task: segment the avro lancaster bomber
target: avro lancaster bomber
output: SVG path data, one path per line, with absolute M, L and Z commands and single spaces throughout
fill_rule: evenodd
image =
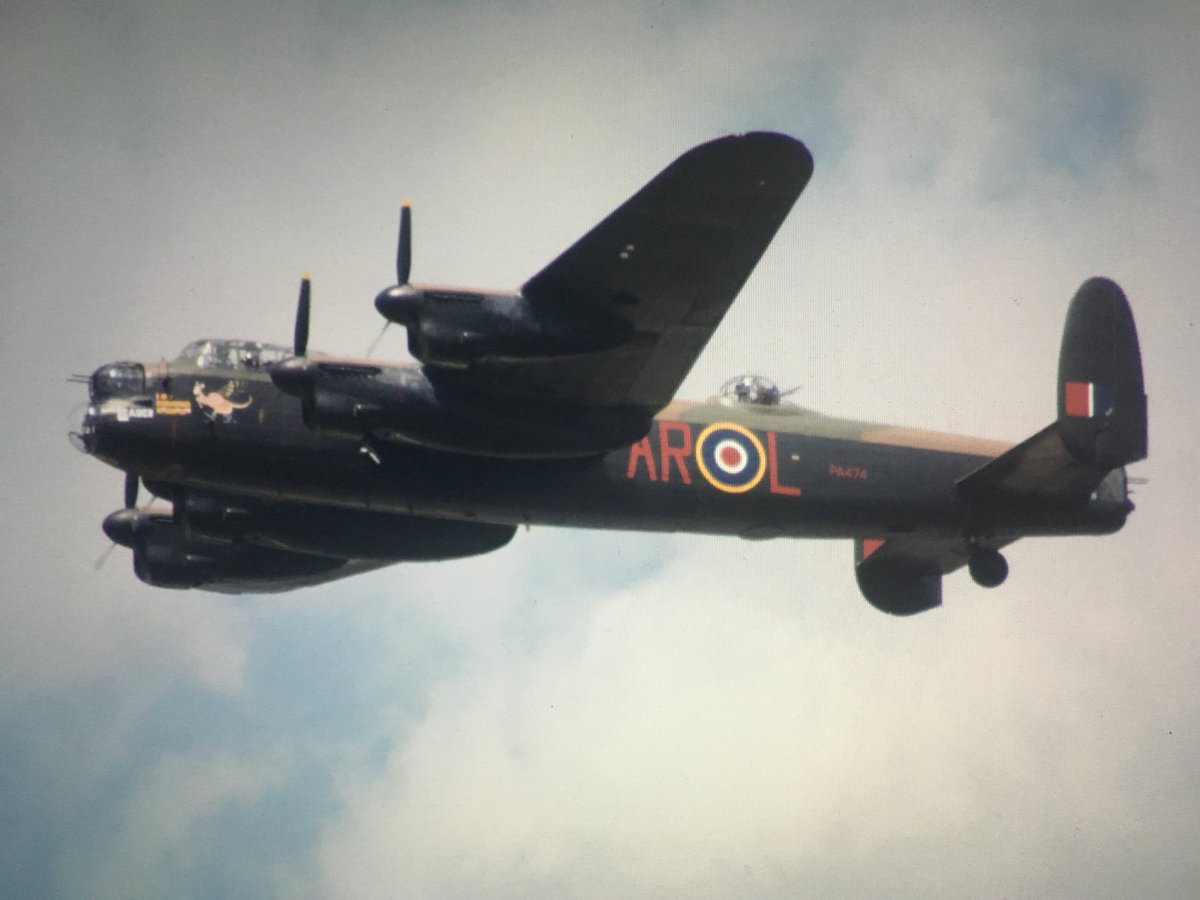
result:
M 1147 454 L 1146 406 L 1138 341 L 1130 308 L 1119 286 L 1103 277 L 1085 281 L 1068 308 L 1057 377 L 1057 416 L 1045 429 L 1016 445 L 836 418 L 797 406 L 764 377 L 738 376 L 706 403 L 675 400 L 677 390 L 812 175 L 812 157 L 801 142 L 781 134 L 751 133 L 714 140 L 688 151 L 516 291 L 478 291 L 410 283 L 411 214 L 402 209 L 395 284 L 374 298 L 380 315 L 406 328 L 413 365 L 337 357 L 308 351 L 311 282 L 302 280 L 291 347 L 241 340 L 196 340 L 170 363 L 115 362 L 89 376 L 90 404 L 75 441 L 82 449 L 126 473 L 124 507 L 104 519 L 105 534 L 132 551 L 135 574 L 151 586 L 266 593 L 311 585 L 400 562 L 448 560 L 499 550 L 522 524 L 699 533 L 748 538 L 843 538 L 853 542 L 856 579 L 867 600 L 886 613 L 912 614 L 941 604 L 943 576 L 965 566 L 978 584 L 993 588 L 1007 577 L 1003 547 L 1023 536 L 1115 533 L 1131 511 L 1125 467 Z M 159 501 L 139 506 L 142 486 Z

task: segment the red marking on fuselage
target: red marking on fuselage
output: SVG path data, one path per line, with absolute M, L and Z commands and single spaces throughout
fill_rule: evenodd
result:
M 637 479 L 642 472 L 651 481 L 670 482 L 674 470 L 682 483 L 688 485 L 693 483 L 690 463 L 695 451 L 693 427 L 690 423 L 659 419 L 657 433 L 657 455 L 649 435 L 630 446 L 626 474 L 627 479 Z M 780 479 L 777 440 L 775 432 L 766 432 L 768 480 L 770 493 L 787 496 L 800 496 L 802 491 L 799 486 L 782 483 Z M 732 469 L 746 460 L 745 452 L 734 445 L 720 449 L 720 461 Z
M 775 432 L 767 432 L 767 439 L 769 482 L 769 489 L 771 493 L 793 496 L 801 496 L 801 488 L 797 486 L 784 485 L 780 483 L 778 471 L 778 456 L 776 436 Z
M 691 484 L 691 479 L 687 462 L 693 451 L 693 441 L 691 427 L 687 423 L 663 420 L 659 420 L 660 471 L 664 482 L 670 481 L 671 463 L 676 463 L 683 484 Z M 678 446 L 670 446 L 669 436 L 672 432 L 682 435 L 682 443 Z
M 866 560 L 871 555 L 875 552 L 885 543 L 884 539 L 870 538 L 865 538 L 861 540 L 862 548 L 862 560 Z
M 844 466 L 831 463 L 828 467 L 828 476 L 856 480 L 867 480 L 868 476 L 868 469 L 858 466 Z
M 648 436 L 630 446 L 630 450 L 627 471 L 627 478 L 634 479 L 637 473 L 639 459 L 645 461 L 648 476 L 651 481 L 658 481 L 656 464 L 650 444 Z

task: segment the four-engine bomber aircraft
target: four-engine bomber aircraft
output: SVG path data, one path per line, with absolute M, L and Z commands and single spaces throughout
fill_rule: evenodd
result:
M 515 292 L 481 292 L 409 283 L 411 214 L 402 209 L 396 284 L 377 295 L 374 305 L 387 320 L 404 325 L 416 367 L 308 353 L 309 279 L 302 280 L 292 348 L 239 340 L 196 340 L 174 362 L 105 364 L 90 375 L 90 402 L 76 444 L 126 473 L 125 505 L 103 522 L 107 536 L 132 550 L 136 575 L 150 585 L 234 592 L 287 591 L 395 563 L 460 558 L 501 548 L 522 524 L 705 533 L 753 538 L 853 538 L 857 581 L 870 603 L 891 614 L 911 614 L 940 605 L 942 576 L 966 565 L 979 585 L 998 586 L 1008 574 L 1001 548 L 1024 535 L 1104 534 L 1119 530 L 1131 510 L 1124 467 L 1147 453 L 1146 407 L 1138 342 L 1130 308 L 1119 286 L 1101 277 L 1086 280 L 1069 306 L 1059 365 L 1056 421 L 1018 445 L 839 419 L 797 407 L 765 378 L 740 376 L 707 403 L 681 402 L 672 397 L 810 178 L 813 162 L 803 143 L 781 134 L 750 133 L 713 140 L 686 153 Z M 171 504 L 138 507 L 139 485 Z

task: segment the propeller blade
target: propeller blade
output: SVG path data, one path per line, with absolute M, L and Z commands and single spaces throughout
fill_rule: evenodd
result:
M 407 199 L 402 203 L 397 253 L 397 283 L 401 285 L 408 284 L 411 266 L 411 210 L 410 203 Z
M 294 355 L 301 357 L 306 356 L 308 337 L 311 300 L 311 281 L 309 276 L 306 272 L 301 281 L 296 316 L 294 336 Z
M 190 540 L 192 535 L 191 524 L 191 519 L 188 508 L 186 491 L 182 486 L 177 486 L 171 491 L 172 517 L 173 523 L 179 527 L 185 540 Z
M 93 567 L 95 571 L 100 571 L 114 550 L 117 545 L 115 542 L 110 542 L 106 548 L 93 563 Z
M 373 356 L 378 345 L 384 336 L 391 322 L 388 320 L 375 338 L 370 344 L 366 354 L 367 359 Z
M 139 477 L 134 473 L 130 472 L 126 474 L 124 489 L 124 507 L 128 509 L 136 508 L 139 488 Z

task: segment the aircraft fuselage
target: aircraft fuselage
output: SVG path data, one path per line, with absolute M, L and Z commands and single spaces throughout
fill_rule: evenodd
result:
M 316 431 L 305 425 L 299 400 L 278 390 L 266 372 L 163 363 L 146 365 L 144 391 L 99 399 L 89 408 L 82 435 L 90 453 L 117 467 L 137 474 L 157 493 L 180 489 L 457 521 L 703 533 L 758 539 L 777 537 L 848 537 L 917 531 L 957 535 L 1107 533 L 1120 528 L 1129 509 L 1123 497 L 1093 498 L 1086 502 L 975 505 L 962 496 L 955 483 L 1008 449 L 1008 444 L 827 417 L 786 403 L 770 406 L 716 399 L 701 403 L 675 402 L 660 413 L 644 438 L 612 452 L 559 459 L 526 459 L 452 453 L 397 441 L 378 441 Z

